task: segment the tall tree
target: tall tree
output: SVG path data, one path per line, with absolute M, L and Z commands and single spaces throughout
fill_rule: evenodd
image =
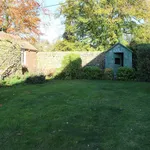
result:
M 38 2 L 35 0 L 1 0 L 0 3 L 0 31 L 5 31 L 3 32 L 11 33 L 24 36 L 27 37 L 27 34 L 30 38 L 30 36 L 37 35 L 40 33 L 39 30 L 39 22 L 40 24 L 39 14 L 38 10 L 40 6 Z
M 66 3 L 61 5 L 60 13 L 65 16 L 66 20 L 65 19 L 65 24 L 66 30 L 64 36 L 67 40 L 73 42 L 77 41 L 81 41 L 90 44 L 94 47 L 101 47 L 106 48 L 111 45 L 117 42 L 125 41 L 124 37 L 126 34 L 135 35 L 134 33 L 136 33 L 139 29 L 144 30 L 145 25 L 149 24 L 150 22 L 150 5 L 149 0 L 78 0 L 74 1 L 70 0 L 66 0 Z

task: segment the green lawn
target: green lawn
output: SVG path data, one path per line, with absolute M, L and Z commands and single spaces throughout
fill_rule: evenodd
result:
M 18 85 L 11 87 L 0 88 L 0 149 L 3 150 L 149 150 L 150 148 L 150 83 L 123 82 L 113 81 L 91 81 L 85 80 L 63 81 L 50 81 L 47 83 L 40 85 Z

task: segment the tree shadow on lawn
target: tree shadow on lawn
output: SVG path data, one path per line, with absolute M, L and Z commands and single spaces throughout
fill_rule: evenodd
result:
M 120 147 L 121 149 L 121 143 L 122 138 L 120 134 L 122 129 L 126 126 L 125 122 L 128 117 L 128 115 L 123 113 L 123 109 L 111 106 L 102 106 L 94 105 L 86 108 L 86 111 L 80 112 L 81 113 L 72 114 L 68 117 L 68 121 L 63 127 L 61 135 L 58 136 L 62 137 L 65 135 L 66 138 L 71 140 L 72 144 L 72 148 L 73 147 L 77 149 L 88 149 L 92 150 L 99 149 L 107 149 Z M 54 140 L 59 140 L 57 136 L 56 136 Z M 62 143 L 64 139 L 62 139 Z
M 79 61 L 82 61 L 79 59 L 75 59 L 77 60 L 72 61 L 66 66 L 64 68 L 60 68 L 56 74 L 54 78 L 46 79 L 46 76 L 42 74 L 36 75 L 31 75 L 27 77 L 25 75 L 10 77 L 9 79 L 9 77 L 3 80 L 0 80 L 0 88 L 5 87 L 11 87 L 17 85 L 35 84 L 42 84 L 48 82 L 46 81 L 51 81 L 57 79 L 77 79 L 79 78 L 79 74 L 82 67 L 81 68 L 81 64 L 80 63 L 80 67 L 76 67 L 76 63 L 78 66 Z
M 34 84 L 42 84 L 47 82 L 45 81 L 47 81 L 45 76 L 43 75 L 32 75 L 27 77 L 22 75 L 22 77 L 18 76 L 14 76 L 13 78 L 8 78 L 4 80 L 1 80 L 0 83 L 0 88 L 5 87 L 10 87 L 18 85 L 24 85 L 31 84 L 29 85 Z

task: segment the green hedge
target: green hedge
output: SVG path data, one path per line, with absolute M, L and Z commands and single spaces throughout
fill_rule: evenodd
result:
M 106 68 L 104 71 L 104 79 L 107 80 L 113 80 L 114 78 L 114 72 L 112 68 Z
M 64 57 L 62 61 L 62 65 L 61 68 L 58 69 L 55 74 L 54 77 L 60 79 L 74 79 L 78 78 L 81 68 L 82 61 L 80 57 L 80 55 L 72 53 L 70 54 L 69 54 L 65 56 Z
M 141 81 L 150 81 L 150 44 L 141 44 L 143 45 L 138 45 L 137 48 L 137 67 L 138 79 Z
M 124 81 L 131 80 L 135 80 L 135 70 L 133 68 L 121 67 L 120 67 L 117 72 L 117 79 L 120 80 Z
M 95 66 L 87 66 L 83 68 L 80 75 L 81 75 L 80 78 L 85 79 L 102 79 L 103 76 L 103 72 L 99 67 Z

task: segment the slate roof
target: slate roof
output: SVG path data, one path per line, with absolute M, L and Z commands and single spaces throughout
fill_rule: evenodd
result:
M 131 52 L 133 51 L 131 50 L 122 44 L 120 43 L 118 43 L 116 44 L 107 50 L 106 53 L 111 50 L 115 47 L 119 45 L 123 47 Z

